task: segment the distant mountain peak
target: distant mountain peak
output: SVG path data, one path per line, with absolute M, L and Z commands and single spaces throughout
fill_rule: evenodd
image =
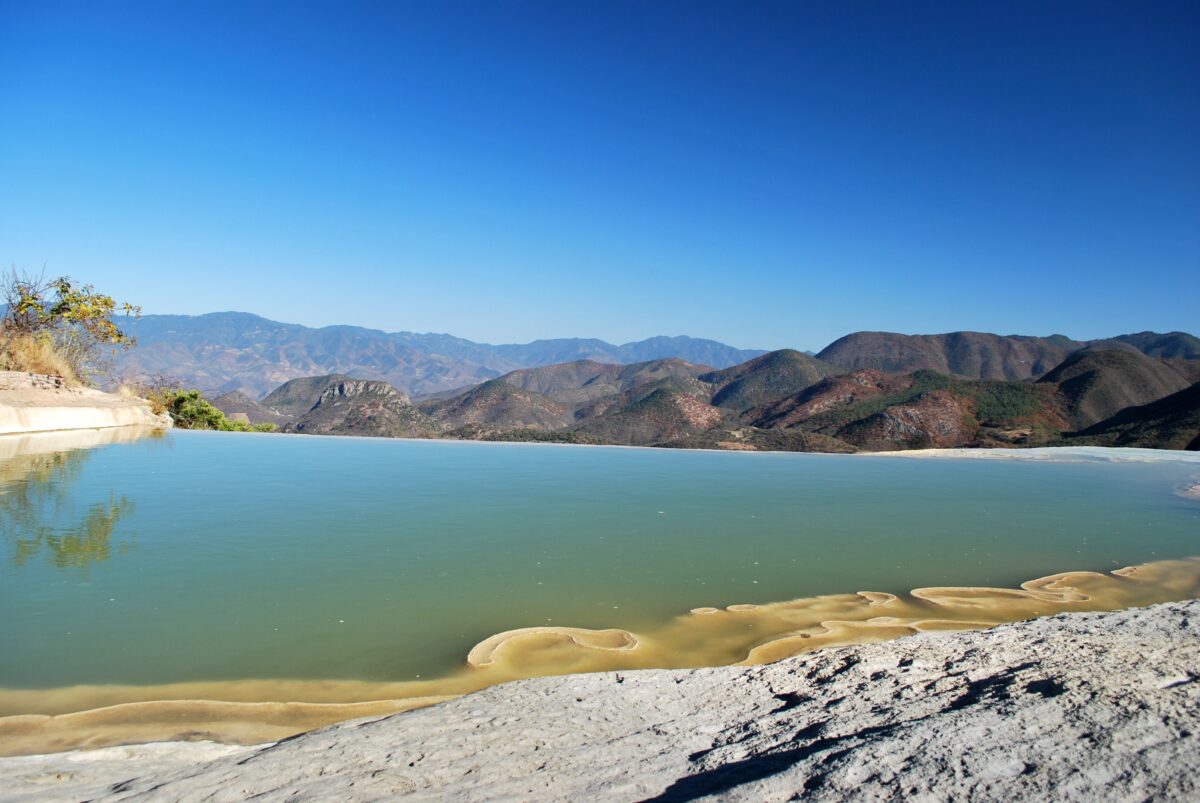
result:
M 607 364 L 627 364 L 674 357 L 694 364 L 722 367 L 742 362 L 763 352 L 739 349 L 714 341 L 683 336 L 659 336 L 618 346 L 595 338 L 546 339 L 524 344 L 489 345 L 445 334 L 390 332 L 350 325 L 333 325 L 316 328 L 274 321 L 252 313 L 227 311 L 195 315 L 147 315 L 124 322 L 129 333 L 138 338 L 139 347 L 118 356 L 118 371 L 125 375 L 167 374 L 208 392 L 239 391 L 258 398 L 289 379 L 337 373 L 386 382 L 412 395 L 428 394 L 479 383 L 518 369 L 584 360 Z

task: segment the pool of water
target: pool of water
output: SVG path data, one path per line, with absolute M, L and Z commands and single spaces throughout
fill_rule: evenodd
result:
M 23 438 L 0 445 L 0 686 L 9 690 L 112 684 L 131 686 L 249 679 L 408 681 L 458 673 L 473 646 L 498 632 L 537 626 L 659 631 L 690 610 L 870 591 L 898 594 L 926 586 L 1013 586 L 1054 572 L 1115 568 L 1200 554 L 1200 503 L 1178 493 L 1200 475 L 1196 454 L 1153 462 L 1089 459 L 1079 453 L 1062 461 L 703 452 L 644 449 L 179 432 L 143 437 L 127 433 Z

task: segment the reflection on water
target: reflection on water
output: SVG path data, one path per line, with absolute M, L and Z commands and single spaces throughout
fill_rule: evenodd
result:
M 72 492 L 91 453 L 92 447 L 153 437 L 161 431 L 136 428 L 113 428 L 73 432 L 42 433 L 0 437 L 0 539 L 5 545 L 10 566 L 21 567 L 42 554 L 54 566 L 61 569 L 82 568 L 128 551 L 134 544 L 132 534 L 118 534 L 118 524 L 133 511 L 133 502 L 123 495 L 110 494 L 107 500 L 95 502 L 79 510 L 71 501 Z
M 113 551 L 112 535 L 119 520 L 132 510 L 132 504 L 126 497 L 92 505 L 79 523 L 65 528 L 29 520 L 37 517 L 33 507 L 23 510 L 19 513 L 25 521 L 19 525 L 13 526 L 6 523 L 0 526 L 0 532 L 15 545 L 12 555 L 12 563 L 19 567 L 45 550 L 50 561 L 57 567 L 62 569 L 83 567 L 93 562 L 108 560 Z M 133 541 L 130 537 L 115 544 L 117 553 L 123 554 L 133 547 Z

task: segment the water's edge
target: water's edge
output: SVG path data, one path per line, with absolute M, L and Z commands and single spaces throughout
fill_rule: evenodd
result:
M 1158 561 L 1105 573 L 1089 571 L 1059 573 L 1023 583 L 1020 588 L 938 587 L 916 589 L 904 596 L 875 592 L 820 596 L 760 605 L 732 605 L 725 608 L 697 608 L 649 632 L 537 626 L 496 634 L 472 648 L 462 669 L 444 678 L 399 682 L 257 679 L 134 686 L 76 686 L 53 689 L 0 689 L 0 756 L 26 755 L 147 742 L 205 740 L 233 744 L 255 744 L 279 739 L 351 718 L 386 715 L 427 706 L 504 682 L 531 677 L 617 670 L 763 664 L 823 648 L 884 641 L 924 632 L 970 630 L 1066 612 L 1108 611 L 1200 597 L 1200 557 L 1182 560 Z
M 521 681 L 406 716 L 354 720 L 277 744 L 246 746 L 175 742 L 0 759 L 0 785 L 13 800 L 220 799 L 234 790 L 243 799 L 390 799 L 407 793 L 451 799 L 522 799 L 549 795 L 561 799 L 673 800 L 714 794 L 731 799 L 876 799 L 898 795 L 996 800 L 1061 798 L 1067 789 L 1074 799 L 1194 799 L 1200 766 L 1194 735 L 1200 728 L 1200 689 L 1192 682 L 1200 657 L 1200 600 L 1106 613 L 1078 613 L 1001 626 L 983 633 L 943 633 L 826 651 L 763 667 L 599 674 Z

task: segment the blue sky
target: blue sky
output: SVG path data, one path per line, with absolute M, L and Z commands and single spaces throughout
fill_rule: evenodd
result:
M 155 313 L 238 309 L 309 325 L 350 323 L 392 330 L 442 331 L 492 343 L 582 335 L 621 342 L 663 333 L 711 337 L 744 347 L 818 348 L 850 330 L 937 332 L 961 329 L 1088 338 L 1137 330 L 1200 329 L 1200 9 L 1197 3 L 529 3 L 65 3 L 0 0 L 0 264 L 75 276 Z

